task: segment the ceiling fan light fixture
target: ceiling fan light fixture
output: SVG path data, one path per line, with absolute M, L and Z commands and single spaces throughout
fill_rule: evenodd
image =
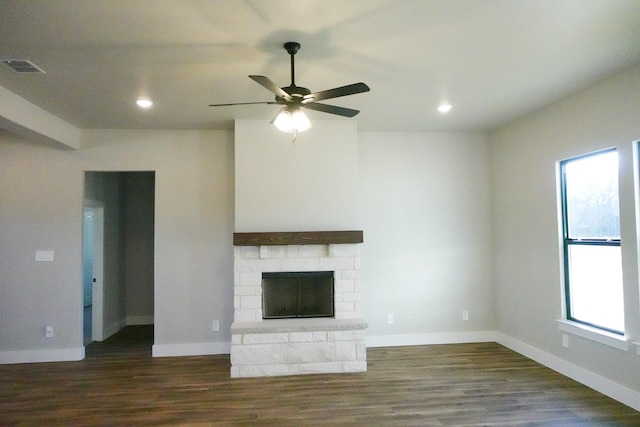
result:
M 300 110 L 293 111 L 292 117 L 294 129 L 298 132 L 303 132 L 307 130 L 312 126 L 308 118 L 304 112 Z
M 298 108 L 294 108 L 284 107 L 277 116 L 274 121 L 274 124 L 280 131 L 288 133 L 297 133 L 306 131 L 311 127 L 311 123 L 305 113 Z

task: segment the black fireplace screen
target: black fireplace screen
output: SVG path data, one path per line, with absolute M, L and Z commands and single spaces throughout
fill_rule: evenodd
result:
M 330 271 L 312 272 L 290 272 L 262 273 L 263 313 L 263 319 L 313 317 L 334 317 L 334 273 Z

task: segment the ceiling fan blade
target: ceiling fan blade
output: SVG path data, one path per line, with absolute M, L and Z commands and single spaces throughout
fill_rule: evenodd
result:
M 359 110 L 319 103 L 314 102 L 303 105 L 305 108 L 322 112 L 347 117 L 353 117 L 359 113 Z
M 248 105 L 269 104 L 278 104 L 275 102 L 269 102 L 265 101 L 263 102 L 252 102 L 232 103 L 213 104 L 209 104 L 210 107 L 231 106 L 242 105 Z
M 273 93 L 277 96 L 285 99 L 286 100 L 290 100 L 293 98 L 275 83 L 267 77 L 263 76 L 255 75 L 249 75 L 250 78 L 267 89 Z
M 371 89 L 364 83 L 360 82 L 353 84 L 305 95 L 302 102 L 303 104 L 322 100 L 334 98 L 356 94 L 366 92 L 367 92 Z

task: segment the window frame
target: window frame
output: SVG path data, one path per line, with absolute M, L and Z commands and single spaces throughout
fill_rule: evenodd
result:
M 567 192 L 566 165 L 574 161 L 611 152 L 617 152 L 616 147 L 607 149 L 573 157 L 560 161 L 560 177 L 562 228 L 563 252 L 564 280 L 564 293 L 565 317 L 567 321 L 573 322 L 621 337 L 625 337 L 625 331 L 619 331 L 576 318 L 572 316 L 571 293 L 570 260 L 570 247 L 575 245 L 596 246 L 606 246 L 621 247 L 621 238 L 616 239 L 598 238 L 571 238 L 569 235 L 569 221 L 567 197 Z M 619 184 L 618 186 L 618 204 L 619 202 Z

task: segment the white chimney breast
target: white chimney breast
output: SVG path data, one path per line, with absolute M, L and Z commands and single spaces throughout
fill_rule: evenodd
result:
M 265 120 L 235 120 L 235 232 L 283 231 L 346 230 L 359 228 L 357 215 L 358 169 L 357 126 L 356 121 L 336 120 L 313 120 L 311 129 L 299 135 L 294 144 L 291 135 L 280 132 Z

